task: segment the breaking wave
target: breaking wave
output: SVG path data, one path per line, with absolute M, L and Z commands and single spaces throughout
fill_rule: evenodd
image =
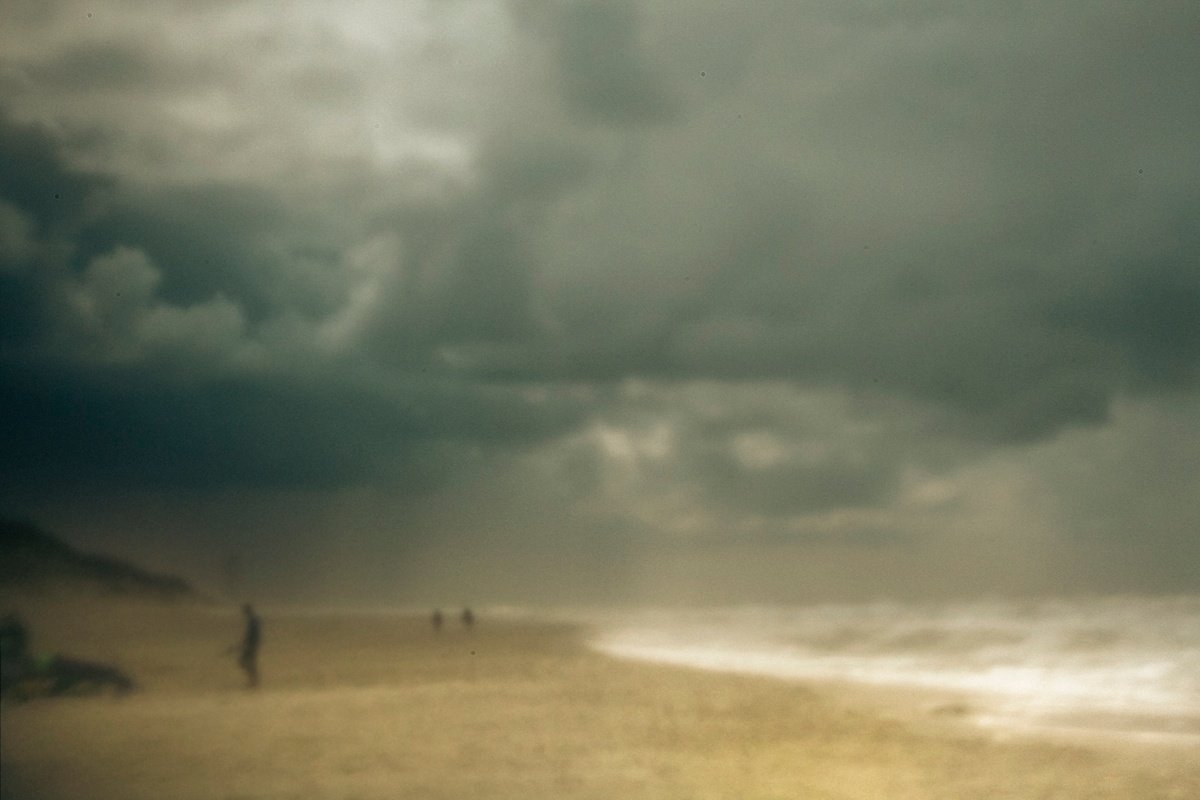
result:
M 1200 596 L 1162 598 L 1107 597 L 1064 600 L 913 604 L 891 603 L 803 606 L 750 606 L 710 609 L 653 609 L 624 614 L 597 614 L 593 646 L 609 655 L 708 669 L 798 679 L 841 680 L 873 685 L 917 688 L 970 696 L 983 724 L 1098 727 L 1126 732 L 1200 737 Z

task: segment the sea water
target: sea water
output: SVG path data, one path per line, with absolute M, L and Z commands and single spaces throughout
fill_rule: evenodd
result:
M 614 656 L 709 669 L 801 680 L 837 680 L 879 686 L 927 690 L 960 698 L 976 723 L 1006 729 L 1022 727 L 1083 729 L 1132 736 L 1169 738 L 1200 746 L 1200 595 L 1162 598 L 1112 597 L 1027 601 L 1000 600 L 942 603 L 892 603 L 656 609 L 594 615 L 594 648 Z

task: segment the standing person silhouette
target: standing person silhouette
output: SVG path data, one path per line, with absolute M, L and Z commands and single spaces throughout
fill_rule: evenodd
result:
M 258 651 L 261 641 L 261 622 L 250 603 L 245 603 L 242 608 L 245 621 L 245 626 L 238 662 L 239 666 L 246 674 L 248 682 L 248 688 L 257 688 L 259 684 L 259 678 L 257 662 Z

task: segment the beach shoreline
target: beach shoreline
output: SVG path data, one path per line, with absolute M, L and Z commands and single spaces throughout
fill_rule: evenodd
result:
M 758 606 L 641 610 L 623 619 L 605 618 L 592 642 L 599 651 L 622 658 L 722 672 L 768 676 L 815 685 L 829 685 L 872 698 L 872 702 L 913 714 L 966 722 L 997 736 L 1035 735 L 1096 741 L 1111 739 L 1200 748 L 1200 686 L 1194 678 L 1200 652 L 1194 615 L 1200 612 L 1200 598 L 1181 596 L 1173 598 L 1059 598 L 1018 602 L 999 600 L 913 604 L 893 603 L 808 606 Z
M 1021 714 L 1014 710 L 1020 703 L 956 689 L 877 683 L 827 677 L 793 677 L 687 664 L 681 661 L 661 660 L 616 654 L 597 646 L 596 651 L 610 658 L 654 665 L 664 668 L 756 677 L 760 679 L 807 686 L 847 706 L 863 709 L 915 726 L 946 729 L 966 735 L 983 735 L 999 741 L 1021 738 L 1091 746 L 1190 749 L 1200 754 L 1200 719 L 1193 716 L 1164 717 L 1156 715 L 1120 714 L 1080 711 L 1040 714 Z
M 709 797 L 714 798 L 845 797 L 945 798 L 966 796 L 1183 798 L 1200 795 L 1200 770 L 1183 748 L 1104 745 L 1034 736 L 999 737 L 966 724 L 957 712 L 836 683 L 788 681 L 626 661 L 591 651 L 581 626 L 482 616 L 472 631 L 451 623 L 436 634 L 424 615 L 287 614 L 264 611 L 263 687 L 248 692 L 231 660 L 218 653 L 239 634 L 237 614 L 206 607 L 97 603 L 81 606 L 43 602 L 23 608 L 38 646 L 120 663 L 138 679 L 142 689 L 128 696 L 62 697 L 6 705 L 3 720 L 4 800 L 56 800 L 60 798 L 225 798 L 564 797 Z

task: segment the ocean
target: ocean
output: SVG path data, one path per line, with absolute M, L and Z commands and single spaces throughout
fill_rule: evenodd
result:
M 1200 743 L 1200 595 L 1157 598 L 1111 597 L 1027 601 L 998 600 L 943 603 L 887 603 L 709 608 L 661 608 L 622 612 L 597 610 L 585 615 L 594 627 L 593 647 L 615 657 L 798 680 L 837 680 L 879 687 L 907 688 L 956 698 L 967 717 L 979 725 L 1002 729 L 1061 729 Z

